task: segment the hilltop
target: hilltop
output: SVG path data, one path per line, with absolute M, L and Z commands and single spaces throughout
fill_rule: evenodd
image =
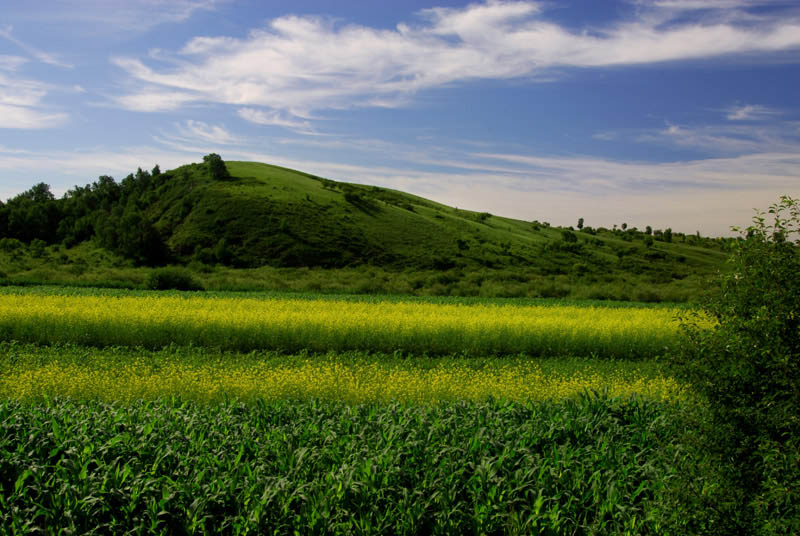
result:
M 106 175 L 93 184 L 73 189 L 57 200 L 43 183 L 0 206 L 0 250 L 16 250 L 15 239 L 36 249 L 62 247 L 68 265 L 71 251 L 86 251 L 87 247 L 101 248 L 113 257 L 127 259 L 132 266 L 174 264 L 187 265 L 200 274 L 211 269 L 308 268 L 331 271 L 369 268 L 386 271 L 451 274 L 438 280 L 445 287 L 476 273 L 493 274 L 515 283 L 560 281 L 561 286 L 609 284 L 702 287 L 700 280 L 722 267 L 728 241 L 657 230 L 649 232 L 633 229 L 555 228 L 544 222 L 519 220 L 455 208 L 392 189 L 331 180 L 264 163 L 224 161 L 212 154 L 201 163 L 188 164 L 169 171 L 139 171 L 118 182 Z

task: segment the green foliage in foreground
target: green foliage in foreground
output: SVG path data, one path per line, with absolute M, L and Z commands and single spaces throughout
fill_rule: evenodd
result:
M 498 402 L 445 404 L 431 407 L 288 402 L 203 406 L 172 400 L 124 406 L 56 400 L 40 405 L 0 402 L 0 524 L 8 533 L 65 532 L 85 534 L 131 533 L 148 534 L 577 534 L 670 534 L 669 525 L 681 517 L 670 509 L 668 486 L 679 474 L 680 451 L 674 440 L 678 423 L 670 406 L 587 396 L 578 401 L 529 405 Z
M 765 214 L 758 213 L 731 260 L 732 271 L 720 280 L 719 294 L 705 304 L 706 312 L 718 321 L 714 330 L 687 324 L 687 340 L 673 360 L 677 372 L 708 400 L 711 411 L 707 425 L 707 449 L 716 454 L 726 476 L 729 496 L 719 508 L 729 524 L 728 533 L 765 534 L 800 534 L 800 205 L 799 201 L 784 197 L 769 209 L 774 221 L 769 223 Z

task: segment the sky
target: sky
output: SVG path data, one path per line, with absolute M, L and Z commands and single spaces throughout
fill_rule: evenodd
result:
M 119 180 L 139 167 L 169 169 L 217 152 L 223 159 L 267 162 L 334 179 L 399 189 L 457 207 L 557 225 L 611 226 L 623 224 L 715 236 L 732 234 L 731 225 L 749 225 L 756 209 L 765 209 L 782 195 L 800 197 L 800 3 L 795 1 L 719 0 L 410 1 L 234 0 L 5 0 L 0 25 L 0 199 L 8 199 L 43 181 L 58 195 L 108 174 Z

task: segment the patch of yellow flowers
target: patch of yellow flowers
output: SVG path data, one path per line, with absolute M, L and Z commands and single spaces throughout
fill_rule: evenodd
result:
M 436 304 L 413 302 L 353 302 L 326 300 L 188 297 L 172 296 L 53 296 L 0 294 L 0 338 L 47 344 L 61 342 L 95 346 L 127 345 L 157 348 L 171 344 L 213 347 L 242 351 L 265 349 L 324 351 L 364 350 L 389 352 L 400 350 L 407 352 L 437 354 L 496 355 L 526 353 L 533 355 L 590 355 L 624 357 L 654 355 L 675 343 L 678 331 L 677 310 L 666 308 L 615 308 L 560 306 L 511 306 Z
M 218 401 L 227 398 L 249 399 L 262 398 L 267 400 L 316 398 L 356 403 L 384 402 L 392 400 L 414 403 L 430 403 L 453 400 L 484 400 L 490 397 L 520 401 L 573 398 L 586 390 L 607 391 L 610 396 L 629 396 L 635 394 L 646 398 L 665 401 L 677 401 L 687 398 L 686 388 L 670 377 L 636 378 L 592 372 L 566 375 L 546 375 L 534 361 L 528 361 L 480 369 L 444 364 L 430 368 L 383 366 L 376 363 L 346 364 L 334 361 L 306 359 L 290 365 L 256 363 L 245 366 L 232 367 L 223 363 L 192 365 L 175 361 L 154 366 L 141 359 L 107 368 L 91 368 L 69 363 L 61 364 L 56 361 L 11 372 L 0 378 L 0 397 L 28 401 L 57 396 L 84 400 L 125 401 L 174 396 L 204 402 Z

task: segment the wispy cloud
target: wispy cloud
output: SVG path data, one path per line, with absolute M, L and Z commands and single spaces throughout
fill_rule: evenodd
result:
M 180 132 L 195 138 L 216 144 L 227 145 L 240 142 L 240 139 L 229 132 L 225 127 L 217 125 L 210 125 L 202 121 L 188 120 L 184 124 L 178 126 Z
M 593 133 L 592 138 L 604 141 L 613 141 L 619 138 L 619 133 L 612 131 L 605 131 L 601 132 Z
M 6 27 L 4 28 L 0 28 L 0 37 L 4 38 L 16 45 L 35 59 L 43 63 L 69 69 L 73 68 L 72 64 L 60 60 L 57 55 L 43 51 L 39 49 L 21 41 L 13 36 L 11 27 Z
M 762 105 L 736 105 L 727 109 L 727 119 L 733 121 L 758 121 L 768 119 L 780 113 Z
M 27 129 L 40 129 L 57 127 L 62 125 L 68 121 L 69 115 L 62 112 L 49 111 L 41 102 L 50 89 L 49 85 L 38 82 L 10 76 L 0 73 L 0 128 Z
M 800 148 L 800 135 L 795 124 L 790 121 L 758 125 L 747 125 L 723 124 L 694 126 L 670 124 L 665 129 L 639 134 L 634 141 L 670 145 L 702 151 L 715 155 L 737 155 L 782 152 L 789 152 Z
M 277 110 L 261 110 L 250 108 L 241 108 L 236 112 L 240 117 L 250 122 L 261 125 L 271 125 L 284 127 L 299 133 L 310 134 L 314 133 L 310 121 L 293 118 L 287 114 L 281 112 Z
M 27 107 L 4 104 L 0 104 L 0 128 L 17 129 L 40 129 L 53 128 L 61 126 L 67 122 L 69 118 L 68 114 L 59 112 L 49 113 Z
M 26 63 L 28 59 L 20 56 L 0 55 L 0 70 L 11 71 L 15 71 L 22 65 Z
M 727 17 L 687 22 L 685 12 L 699 8 L 696 2 L 660 2 L 639 10 L 635 18 L 603 28 L 575 32 L 548 20 L 545 3 L 518 1 L 491 1 L 462 8 L 437 8 L 421 11 L 418 25 L 400 24 L 393 30 L 340 24 L 328 19 L 306 16 L 285 16 L 269 21 L 265 28 L 253 30 L 247 37 L 198 37 L 189 41 L 164 67 L 135 58 L 121 57 L 112 59 L 140 87 L 115 99 L 120 106 L 135 110 L 169 110 L 191 103 L 223 103 L 235 106 L 241 115 L 296 129 L 295 121 L 277 113 L 297 108 L 310 110 L 370 106 L 404 106 L 415 92 L 475 79 L 552 78 L 554 69 L 569 67 L 603 67 L 657 63 L 747 53 L 750 62 L 754 55 L 800 48 L 800 19 L 790 16 L 760 16 L 756 22 L 747 14 L 744 3 L 736 2 L 742 9 L 724 11 L 732 2 L 709 3 L 704 11 L 725 12 Z
M 159 25 L 184 22 L 197 12 L 213 10 L 219 4 L 229 0 L 126 0 L 122 1 L 94 0 L 60 0 L 56 2 L 48 2 L 47 8 L 34 10 L 4 6 L 4 11 L 12 13 L 17 20 L 29 20 L 41 23 L 51 23 L 64 25 L 63 31 L 85 31 L 86 26 L 90 26 L 93 34 L 104 36 L 121 32 L 129 34 L 144 33 Z
M 222 147 L 228 147 L 234 145 L 241 147 L 249 145 L 249 140 L 231 133 L 228 129 L 221 125 L 212 125 L 198 120 L 188 120 L 181 123 L 176 123 L 171 130 L 161 130 L 158 135 L 153 136 L 153 140 L 171 150 L 197 154 L 206 154 L 210 152 L 220 152 Z

